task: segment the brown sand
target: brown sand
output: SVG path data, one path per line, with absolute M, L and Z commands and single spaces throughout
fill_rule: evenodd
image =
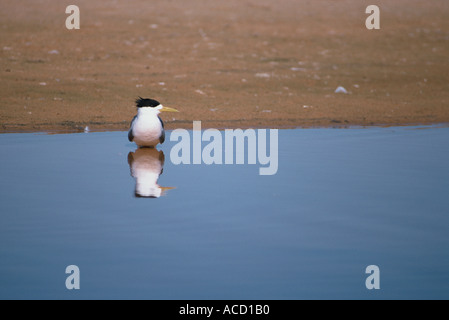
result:
M 391 125 L 449 123 L 449 0 L 397 0 L 393 1 L 327 0 L 225 0 L 190 0 L 74 1 L 81 9 L 81 30 L 66 30 L 65 25 L 67 1 L 42 0 L 28 1 L 0 1 L 0 132 L 61 130 L 72 131 L 89 126 L 94 130 L 125 130 L 136 111 L 132 101 L 139 96 L 155 98 L 167 106 L 178 108 L 182 112 L 162 115 L 169 128 L 184 127 L 190 128 L 193 120 L 203 120 L 203 127 L 279 127 L 357 125 Z M 365 28 L 365 8 L 374 2 L 381 8 L 381 30 L 371 32 Z M 344 86 L 350 94 L 334 94 L 338 86 Z

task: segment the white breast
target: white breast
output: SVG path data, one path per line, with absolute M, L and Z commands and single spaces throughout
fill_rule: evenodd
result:
M 161 187 L 156 183 L 161 173 L 163 166 L 160 156 L 161 152 L 154 149 L 139 149 L 133 153 L 132 160 L 130 164 L 131 172 L 132 176 L 136 179 L 136 194 L 143 197 L 160 197 L 162 192 Z
M 136 119 L 133 124 L 132 131 L 134 137 L 134 141 L 138 146 L 143 147 L 155 147 L 158 143 L 163 130 L 162 125 L 158 117 L 159 111 L 153 108 L 140 108 Z

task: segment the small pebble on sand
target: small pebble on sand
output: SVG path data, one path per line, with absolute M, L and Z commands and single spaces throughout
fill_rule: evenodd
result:
M 341 93 L 348 94 L 348 92 L 344 87 L 340 86 L 335 90 L 335 93 Z

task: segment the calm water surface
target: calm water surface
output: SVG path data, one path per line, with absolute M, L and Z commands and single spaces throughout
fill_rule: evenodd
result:
M 332 129 L 279 130 L 279 171 L 275 176 L 259 176 L 259 165 L 172 165 L 169 153 L 174 143 L 167 141 L 160 149 L 165 153 L 136 151 L 123 132 L 58 135 L 30 134 L 0 134 L 0 299 L 82 299 L 101 298 L 186 299 L 332 299 L 449 298 L 449 128 L 424 127 L 406 128 Z M 381 269 L 381 290 L 368 291 L 365 286 L 365 267 L 375 264 Z M 68 291 L 65 286 L 65 267 L 76 264 L 81 270 L 81 290 Z

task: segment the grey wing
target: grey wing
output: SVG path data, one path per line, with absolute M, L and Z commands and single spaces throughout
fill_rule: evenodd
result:
M 133 152 L 129 152 L 128 157 L 128 162 L 130 170 L 130 173 L 132 177 L 134 177 L 133 170 L 134 157 L 134 153 Z
M 138 116 L 135 116 L 132 121 L 130 127 L 130 129 L 128 133 L 128 139 L 131 143 L 134 139 L 133 130 L 133 126 L 135 121 L 137 117 Z
M 165 162 L 165 156 L 162 150 L 161 150 L 159 154 L 159 160 L 161 164 L 161 170 L 160 175 L 164 174 L 163 173 L 163 169 Z
M 164 124 L 161 118 L 158 116 L 159 119 L 161 123 L 162 127 L 162 132 L 160 138 L 159 137 L 160 144 L 163 144 L 165 141 L 165 133 Z

